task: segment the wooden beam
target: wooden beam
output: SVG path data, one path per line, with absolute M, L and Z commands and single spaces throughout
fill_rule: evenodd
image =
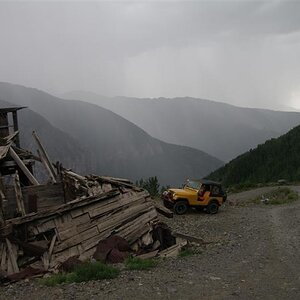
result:
M 154 202 L 153 200 L 153 203 L 152 203 L 156 209 L 158 213 L 162 214 L 163 215 L 168 218 L 173 218 L 173 213 L 170 209 L 166 208 L 159 204 Z
M 0 176 L 0 226 L 4 224 L 5 224 L 4 211 L 4 209 L 3 204 L 6 199 L 5 192 L 4 194 L 5 190 L 5 187 L 3 181 L 3 177 Z
M 46 159 L 43 154 L 39 151 L 39 150 L 38 148 L 37 152 L 41 161 L 44 166 L 50 177 L 52 182 L 55 183 L 57 182 L 55 174 L 53 174 L 48 164 Z
M 39 183 L 26 166 L 20 158 L 13 149 L 11 146 L 9 150 L 10 155 L 14 160 L 26 176 L 33 185 L 39 185 Z
M 183 240 L 183 241 L 172 246 L 163 250 L 159 253 L 159 257 L 177 257 L 179 254 L 182 248 L 187 245 L 187 241 L 185 240 Z
M 27 215 L 26 214 L 25 208 L 24 205 L 23 197 L 21 188 L 20 183 L 18 172 L 19 171 L 16 171 L 14 181 L 14 187 L 16 198 L 16 199 L 18 210 L 21 214 L 23 216 Z
M 3 246 L 2 247 L 2 254 L 0 258 L 0 270 L 5 271 L 6 271 L 7 267 L 6 263 L 7 259 L 6 243 L 4 241 L 2 242 L 1 242 Z
M 6 243 L 8 251 L 10 261 L 12 266 L 13 272 L 13 273 L 17 273 L 19 272 L 19 268 L 17 263 L 17 259 L 13 251 L 11 242 L 6 238 Z
M 87 181 L 86 177 L 80 175 L 74 172 L 70 171 L 65 171 L 65 174 L 70 175 L 68 176 L 73 177 L 78 180 L 85 183 L 86 181 L 87 183 Z
M 4 213 L 3 206 L 3 201 L 5 198 L 5 196 L 1 188 L 0 189 L 0 226 L 5 223 Z
M 37 143 L 37 144 L 42 155 L 40 156 L 43 157 L 49 168 L 52 174 L 51 175 L 51 179 L 52 177 L 56 178 L 56 175 L 55 170 L 52 163 L 51 162 L 49 157 L 39 138 L 35 131 L 34 130 L 32 134 Z
M 44 264 L 45 270 L 49 270 L 48 269 L 50 265 L 52 255 L 55 243 L 57 238 L 57 234 L 54 234 L 54 236 L 52 238 L 49 248 L 48 252 L 45 252 L 44 255 Z

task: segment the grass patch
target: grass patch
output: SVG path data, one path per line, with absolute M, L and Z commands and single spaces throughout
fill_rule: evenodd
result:
M 69 273 L 60 273 L 52 275 L 49 277 L 40 279 L 40 283 L 47 286 L 52 286 L 63 283 L 84 282 L 94 280 L 111 279 L 115 278 L 120 274 L 120 270 L 114 267 L 104 264 L 100 262 L 87 262 L 80 265 L 75 268 L 73 272 Z
M 126 258 L 125 264 L 126 268 L 132 270 L 147 270 L 152 268 L 156 266 L 157 264 L 157 262 L 152 259 L 148 259 L 132 258 L 128 258 L 127 260 Z
M 276 189 L 258 197 L 253 200 L 252 202 L 256 204 L 259 204 L 264 203 L 262 204 L 280 205 L 290 203 L 295 201 L 298 200 L 298 193 L 286 187 L 281 187 Z
M 195 254 L 195 250 L 191 248 L 184 248 L 186 249 L 182 249 L 179 254 L 179 257 L 186 257 L 191 256 Z

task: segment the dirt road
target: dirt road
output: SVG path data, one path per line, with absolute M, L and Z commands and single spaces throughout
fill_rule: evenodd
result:
M 173 220 L 166 220 L 171 227 L 180 232 L 195 235 L 213 243 L 202 249 L 201 253 L 182 258 L 161 260 L 156 268 L 149 271 L 123 271 L 118 279 L 111 280 L 58 286 L 53 288 L 41 287 L 38 283 L 30 281 L 0 288 L 0 299 L 148 299 L 300 299 L 300 200 L 291 204 L 272 206 L 263 205 L 233 206 L 228 205 L 221 208 L 218 215 L 209 215 L 193 212 L 183 216 L 175 216 Z M 246 200 L 248 194 L 242 194 L 232 198 Z M 250 191 L 247 198 L 252 197 L 256 192 Z M 300 187 L 293 187 L 299 191 Z

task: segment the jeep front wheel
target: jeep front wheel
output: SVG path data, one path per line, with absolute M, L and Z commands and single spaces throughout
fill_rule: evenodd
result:
M 174 212 L 179 215 L 185 214 L 187 212 L 188 206 L 186 202 L 187 201 L 179 201 L 175 203 L 174 208 Z
M 206 208 L 207 213 L 212 214 L 216 214 L 218 212 L 219 206 L 217 202 L 215 201 L 211 201 Z

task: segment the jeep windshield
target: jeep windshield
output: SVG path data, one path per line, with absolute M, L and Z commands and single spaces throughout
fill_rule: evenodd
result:
M 198 190 L 200 187 L 200 183 L 196 181 L 192 181 L 188 180 L 185 186 L 185 188 L 190 188 Z

